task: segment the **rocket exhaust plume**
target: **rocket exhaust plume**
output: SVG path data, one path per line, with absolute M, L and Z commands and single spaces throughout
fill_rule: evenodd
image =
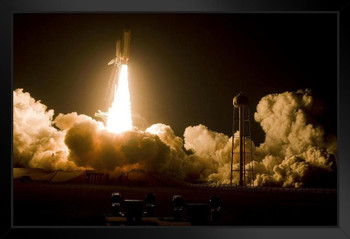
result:
M 123 30 L 123 41 L 117 39 L 116 46 L 116 55 L 107 65 L 114 65 L 111 77 L 109 81 L 109 85 L 108 90 L 114 86 L 114 93 L 112 105 L 109 109 L 107 113 L 99 111 L 94 115 L 102 118 L 106 121 L 106 128 L 108 132 L 115 133 L 119 133 L 127 131 L 132 129 L 131 107 L 129 90 L 128 85 L 128 70 L 127 63 L 129 59 L 130 43 L 130 30 Z M 117 78 L 116 72 L 119 72 L 118 87 L 116 86 Z M 109 102 L 110 94 L 111 93 L 107 93 L 107 99 Z M 121 43 L 123 43 L 123 50 L 121 53 Z M 113 91 L 112 89 L 107 91 L 109 92 Z
M 114 97 L 112 105 L 109 109 L 107 115 L 107 125 L 106 127 L 109 132 L 119 133 L 133 129 L 132 128 L 131 107 L 129 90 L 128 83 L 128 68 L 126 64 L 122 64 L 120 72 L 119 77 L 118 89 L 115 85 L 115 90 Z

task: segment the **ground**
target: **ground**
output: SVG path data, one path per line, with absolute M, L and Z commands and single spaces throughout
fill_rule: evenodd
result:
M 128 186 L 84 184 L 26 182 L 14 182 L 13 187 L 14 226 L 34 226 L 61 225 L 65 226 L 106 225 L 105 215 L 111 213 L 111 206 L 110 197 L 112 192 L 121 192 L 123 199 L 143 199 L 148 191 L 156 194 L 156 204 L 155 217 L 172 217 L 171 200 L 173 195 L 181 195 L 186 203 L 199 203 L 208 204 L 210 196 L 217 194 L 222 200 L 222 216 L 219 225 L 259 225 L 264 226 L 268 225 L 313 226 L 337 226 L 337 195 L 335 190 L 287 190 L 263 188 L 256 190 L 249 189 L 198 187 L 172 187 L 166 186 L 162 187 Z M 188 217 L 185 212 L 184 218 Z

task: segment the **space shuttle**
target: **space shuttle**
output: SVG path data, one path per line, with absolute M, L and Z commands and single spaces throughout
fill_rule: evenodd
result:
M 123 64 L 127 64 L 127 63 L 129 59 L 130 49 L 131 31 L 129 30 L 124 30 L 122 39 L 118 39 L 116 42 L 116 56 L 107 64 L 110 65 L 116 65 L 119 67 Z

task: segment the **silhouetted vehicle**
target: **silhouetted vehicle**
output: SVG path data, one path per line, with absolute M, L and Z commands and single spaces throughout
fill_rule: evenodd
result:
M 213 195 L 209 200 L 210 215 L 210 219 L 212 222 L 216 222 L 220 221 L 221 217 L 221 200 L 217 195 Z
M 125 211 L 125 215 L 127 219 L 127 224 L 130 225 L 140 225 L 142 220 L 143 208 L 143 201 L 141 200 L 133 200 L 127 199 L 124 201 Z
M 145 197 L 145 206 L 146 210 L 144 214 L 146 214 L 144 215 L 148 217 L 152 217 L 154 216 L 154 212 L 156 200 L 155 194 L 153 193 L 147 193 Z
M 115 216 L 123 216 L 125 215 L 121 212 L 122 200 L 123 202 L 121 194 L 118 192 L 113 192 L 111 196 L 112 208 L 112 215 Z
M 207 204 L 195 203 L 189 203 L 191 204 L 187 204 L 187 212 L 188 218 L 191 223 L 191 225 L 203 225 L 207 224 L 208 209 L 208 205 Z
M 174 195 L 172 199 L 172 204 L 174 220 L 176 221 L 180 221 L 182 218 L 183 217 L 184 201 L 181 195 Z

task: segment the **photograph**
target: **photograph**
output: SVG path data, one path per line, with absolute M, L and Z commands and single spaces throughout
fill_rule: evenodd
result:
M 162 227 L 279 226 L 311 226 L 334 227 L 338 225 L 338 39 L 338 15 L 331 13 L 316 14 L 312 13 L 126 13 L 19 13 L 13 13 L 12 54 L 12 180 L 12 209 L 14 226 L 34 226 Z

